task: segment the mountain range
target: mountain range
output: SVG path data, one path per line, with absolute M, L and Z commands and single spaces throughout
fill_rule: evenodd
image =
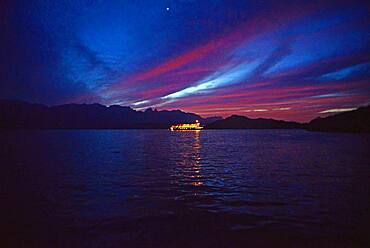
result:
M 167 128 L 174 123 L 185 122 L 183 123 L 199 121 L 206 124 L 222 118 L 220 117 L 203 118 L 196 114 L 188 113 L 178 110 L 166 111 L 168 110 L 158 111 L 150 108 L 144 111 L 137 111 L 129 107 L 125 107 L 117 105 L 113 105 L 108 107 L 100 104 L 68 104 L 50 107 L 40 104 L 33 104 L 21 101 L 5 100 L 0 100 L 0 128 L 7 129 L 110 129 L 153 128 Z
M 302 123 L 262 118 L 252 119 L 245 116 L 233 115 L 224 119 L 220 117 L 214 117 L 204 118 L 197 114 L 184 112 L 180 110 L 166 110 L 158 111 L 150 108 L 144 111 L 138 111 L 131 108 L 117 105 L 106 106 L 99 104 L 67 104 L 49 107 L 41 104 L 34 104 L 21 101 L 7 100 L 0 100 L 0 129 L 128 129 L 167 128 L 171 125 L 178 123 L 191 123 L 199 120 L 208 129 L 306 129 L 310 131 L 353 132 L 370 132 L 370 106 L 360 108 L 356 110 L 343 113 L 337 114 L 323 118 L 317 118 L 307 123 Z

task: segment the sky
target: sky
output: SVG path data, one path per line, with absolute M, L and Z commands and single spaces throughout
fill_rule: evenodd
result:
M 26 1 L 6 0 L 0 2 L 0 98 L 21 100 L 50 105 L 69 103 L 100 103 L 106 105 L 116 104 L 142 110 L 153 108 L 160 110 L 178 109 L 199 114 L 205 117 L 214 116 L 226 117 L 233 114 L 243 115 L 254 118 L 262 117 L 305 122 L 319 116 L 324 116 L 370 104 L 370 4 L 365 1 L 310 1 L 164 0 L 142 1 L 88 0 L 84 1 L 32 0 Z

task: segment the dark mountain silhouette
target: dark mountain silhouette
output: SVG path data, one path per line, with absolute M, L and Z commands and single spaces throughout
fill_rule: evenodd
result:
M 209 124 L 219 120 L 222 120 L 223 118 L 219 116 L 215 116 L 213 117 L 209 117 L 204 119 L 206 120 L 204 124 Z
M 317 118 L 309 122 L 306 128 L 311 131 L 339 132 L 370 132 L 370 106 L 365 107 L 361 107 L 355 110 L 334 115 L 323 118 Z
M 306 124 L 263 118 L 253 119 L 243 116 L 233 115 L 225 119 L 218 117 L 203 118 L 197 114 L 184 112 L 179 110 L 167 111 L 169 110 L 158 111 L 150 108 L 144 111 L 137 111 L 129 107 L 114 105 L 108 107 L 100 104 L 68 104 L 50 107 L 40 104 L 33 104 L 21 101 L 5 100 L 0 100 L 0 129 L 110 129 L 153 128 L 167 128 L 171 125 L 178 123 L 191 123 L 198 119 L 207 129 L 282 129 L 305 128 L 311 131 L 344 132 L 370 132 L 370 106 L 360 108 L 356 110 L 335 115 L 323 118 L 317 118 Z
M 15 129 L 44 129 L 48 128 L 53 129 L 106 129 L 133 128 L 166 128 L 175 123 L 190 123 L 198 120 L 202 123 L 206 124 L 214 119 L 203 118 L 197 114 L 183 112 L 179 110 L 167 111 L 168 110 L 160 111 L 149 109 L 145 111 L 136 111 L 128 107 L 124 107 L 116 105 L 107 107 L 100 104 L 68 104 L 50 107 L 40 104 L 32 104 L 20 101 L 0 100 L 0 128 Z
M 259 118 L 257 119 L 253 119 L 243 116 L 233 115 L 225 119 L 216 121 L 207 125 L 206 128 L 209 129 L 287 129 L 300 128 L 304 128 L 304 125 L 299 123 L 294 122 L 290 122 L 279 120 Z

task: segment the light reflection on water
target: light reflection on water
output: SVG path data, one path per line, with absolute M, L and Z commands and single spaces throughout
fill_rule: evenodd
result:
M 51 241 L 91 244 L 90 242 L 107 242 L 132 245 L 138 242 L 173 242 L 177 245 L 196 240 L 210 246 L 205 236 L 225 236 L 225 242 L 243 237 L 252 240 L 257 232 L 279 237 L 281 233 L 289 233 L 300 238 L 340 235 L 361 237 L 368 226 L 366 219 L 369 207 L 367 199 L 370 194 L 369 171 L 370 158 L 368 152 L 370 142 L 369 135 L 312 133 L 300 130 L 212 130 L 173 132 L 166 130 L 78 130 L 74 131 L 16 131 L 2 132 L 0 136 L 2 147 L 0 151 L 2 194 L 8 214 L 4 218 L 9 230 L 20 230 L 31 240 L 48 236 Z M 29 224 L 33 226 L 33 230 L 28 229 Z
M 186 186 L 191 185 L 197 187 L 203 185 L 203 180 L 201 172 L 201 166 L 200 162 L 201 158 L 200 150 L 201 148 L 200 139 L 200 135 L 201 131 L 186 131 L 185 134 L 189 137 L 189 142 L 184 143 L 180 143 L 180 144 L 177 148 L 175 144 L 175 149 L 178 149 L 179 153 L 179 157 L 181 161 L 177 167 L 175 167 L 176 173 L 179 178 L 179 186 Z

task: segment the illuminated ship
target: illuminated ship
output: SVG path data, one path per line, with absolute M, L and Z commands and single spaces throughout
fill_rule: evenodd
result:
M 204 129 L 202 128 L 204 127 L 200 126 L 200 124 L 198 120 L 197 119 L 195 123 L 187 124 L 180 124 L 172 125 L 170 128 L 171 131 L 182 130 L 199 130 Z

